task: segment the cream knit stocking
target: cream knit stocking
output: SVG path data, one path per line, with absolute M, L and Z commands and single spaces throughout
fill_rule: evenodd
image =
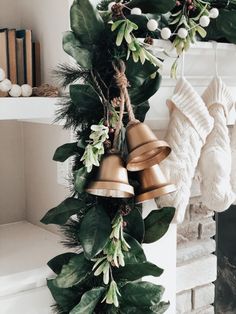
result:
M 232 130 L 231 135 L 231 151 L 232 161 L 231 178 L 231 183 L 233 192 L 236 193 L 236 124 L 235 124 Z M 235 196 L 234 202 L 236 201 L 236 197 Z
M 208 112 L 206 107 L 201 98 L 194 90 L 190 84 L 183 78 L 178 80 L 173 96 L 167 102 L 170 112 L 170 120 L 167 132 L 166 140 L 172 148 L 172 152 L 160 165 L 161 168 L 168 180 L 177 185 L 177 191 L 171 194 L 163 196 L 157 199 L 156 202 L 159 207 L 168 206 L 172 206 L 176 208 L 176 212 L 174 222 L 181 223 L 184 219 L 186 208 L 189 201 L 191 184 L 200 155 L 201 149 L 205 142 L 207 136 L 212 129 L 213 121 Z
M 234 104 L 234 103 L 229 91 L 220 78 L 214 78 L 204 93 L 202 97 L 208 109 L 210 114 L 214 119 L 214 126 L 212 131 L 208 137 L 206 143 L 203 148 L 199 162 L 199 169 L 202 177 L 201 188 L 201 202 L 210 209 L 220 212 L 225 210 L 232 204 L 236 197 L 232 190 L 230 181 L 231 167 L 231 151 L 229 134 L 227 126 L 227 119 L 228 113 Z

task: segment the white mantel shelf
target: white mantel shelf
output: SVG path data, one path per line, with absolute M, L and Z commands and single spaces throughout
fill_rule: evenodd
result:
M 58 98 L 40 97 L 21 97 L 17 98 L 9 97 L 2 97 L 0 100 L 0 120 L 22 120 L 26 121 L 28 120 L 34 122 L 41 122 L 52 123 L 55 118 L 55 113 L 57 109 L 56 103 L 57 104 L 59 100 Z

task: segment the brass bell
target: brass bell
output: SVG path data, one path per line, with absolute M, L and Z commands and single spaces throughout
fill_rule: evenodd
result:
M 176 191 L 176 186 L 173 184 L 168 183 L 162 171 L 158 165 L 154 165 L 154 166 L 145 169 L 139 172 L 139 177 L 140 187 L 141 185 L 140 193 L 136 198 L 136 203 L 142 203 L 151 199 L 153 199 L 172 192 Z
M 152 166 L 159 163 L 169 155 L 171 151 L 171 149 L 168 144 L 164 141 L 158 140 L 157 138 L 148 126 L 143 123 L 140 122 L 128 125 L 126 132 L 126 137 L 129 153 L 127 164 L 127 169 L 130 171 L 139 171 Z
M 127 170 L 124 166 L 124 162 L 119 154 L 113 154 L 115 153 L 104 156 L 100 164 L 100 167 L 98 171 L 98 176 L 96 181 L 91 182 L 86 191 L 87 193 L 99 196 L 117 198 L 129 198 L 134 196 L 134 188 L 129 184 L 128 179 L 128 175 Z

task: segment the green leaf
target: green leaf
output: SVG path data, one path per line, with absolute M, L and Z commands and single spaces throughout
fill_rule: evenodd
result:
M 112 25 L 111 30 L 114 31 L 119 27 L 120 27 L 122 23 L 126 23 L 126 20 L 119 20 L 115 21 Z
M 150 108 L 149 102 L 147 101 L 146 101 L 142 103 L 134 106 L 134 108 L 133 106 L 134 112 L 136 119 L 140 120 L 142 123 L 145 119 L 146 114 Z
M 128 264 L 124 267 L 120 268 L 116 271 L 114 272 L 115 278 L 119 278 L 117 279 L 122 280 L 134 281 L 140 279 L 145 276 L 151 276 L 158 277 L 163 273 L 163 269 L 160 268 L 154 264 L 153 264 L 149 262 L 142 262 L 144 263 L 136 264 Z
M 217 30 L 221 35 L 221 37 L 225 38 L 231 42 L 234 43 L 236 43 L 236 11 L 230 11 L 226 9 L 224 9 L 219 11 L 219 16 L 216 20 L 216 24 Z
M 67 160 L 70 157 L 79 153 L 82 153 L 83 150 L 82 149 L 78 147 L 78 143 L 76 142 L 72 143 L 68 143 L 61 146 L 57 148 L 54 154 L 53 159 L 54 161 L 63 162 Z
M 140 0 L 132 0 L 128 3 L 128 7 L 131 8 L 137 7 L 141 9 L 143 13 L 152 13 L 161 14 L 166 13 L 170 11 L 175 7 L 176 3 L 176 1 L 174 0 L 150 0 L 146 1 Z
M 84 192 L 85 187 L 87 183 L 88 174 L 86 169 L 87 168 L 83 167 L 78 170 L 74 172 L 74 176 L 75 180 L 74 183 L 76 191 L 80 193 Z
M 129 251 L 125 252 L 123 252 L 124 254 L 125 264 L 137 264 L 141 263 L 146 262 L 146 257 L 142 247 L 137 240 L 127 234 L 125 234 L 125 239 L 129 245 L 130 247 Z
M 161 302 L 158 304 L 153 306 L 147 307 L 138 307 L 126 305 L 123 305 L 120 310 L 120 314 L 161 314 L 165 313 L 167 309 L 168 309 L 170 304 L 165 302 Z
M 73 308 L 73 310 L 68 314 L 93 314 L 96 306 L 103 294 L 105 290 L 105 288 L 103 287 L 98 287 L 91 289 L 91 290 L 84 293 L 78 305 Z
M 139 208 L 135 207 L 127 216 L 124 217 L 124 222 L 126 223 L 126 227 L 124 228 L 124 232 L 128 233 L 130 235 L 134 238 L 140 243 L 143 241 L 144 235 L 144 222 L 140 211 Z
M 169 226 L 174 216 L 175 212 L 175 208 L 171 207 L 165 207 L 159 210 L 154 210 L 146 217 L 144 221 L 145 227 L 145 232 L 144 243 L 150 243 L 154 242 L 158 240 L 165 235 L 169 228 Z
M 80 66 L 87 69 L 91 69 L 92 67 L 92 49 L 87 46 L 83 46 L 73 32 L 68 31 L 63 34 L 63 48 L 66 53 L 73 57 Z
M 153 284 L 149 282 L 141 281 L 143 282 L 132 282 L 128 283 L 121 288 L 120 291 L 122 298 L 122 303 L 126 303 L 128 305 L 140 307 L 149 307 L 160 302 L 164 292 L 164 288 L 161 286 Z
M 60 273 L 53 281 L 56 286 L 60 288 L 69 288 L 82 282 L 87 278 L 88 278 L 91 272 L 92 267 L 90 262 L 86 259 L 85 258 L 83 253 L 80 253 L 80 254 L 76 256 L 71 258 L 67 264 L 63 266 L 61 271 Z
M 80 200 L 73 198 L 68 198 L 65 200 L 56 207 L 49 210 L 46 214 L 41 220 L 41 222 L 47 225 L 48 224 L 56 224 L 61 225 L 65 224 L 70 217 L 75 214 L 79 212 L 80 208 L 84 205 Z
M 92 4 L 89 0 L 75 0 L 71 8 L 70 12 L 71 28 L 82 44 L 89 45 L 95 44 L 100 42 L 101 37 L 104 30 L 104 23 L 96 8 Z
M 97 206 L 91 208 L 86 214 L 81 223 L 79 231 L 79 236 L 81 243 L 83 247 L 86 258 L 91 259 L 96 255 L 101 252 L 109 239 L 111 231 L 111 222 L 109 217 L 105 211 L 101 206 Z
M 116 45 L 119 46 L 120 46 L 123 40 L 125 33 L 126 24 L 124 22 L 124 25 L 123 23 L 119 29 L 116 40 Z
M 151 309 L 153 314 L 162 314 L 166 312 L 170 305 L 170 303 L 168 302 L 160 302 L 159 304 L 151 306 L 150 309 Z
M 54 284 L 54 280 L 47 280 L 47 285 L 53 297 L 57 304 L 61 306 L 65 312 L 69 313 L 70 310 L 77 304 L 79 300 L 81 295 L 80 291 L 77 290 L 79 289 L 69 288 L 70 289 L 59 288 Z
M 79 212 L 80 209 L 84 207 L 84 203 L 82 201 L 75 198 L 69 197 L 56 207 L 53 208 L 49 210 L 46 214 L 40 221 L 46 225 L 53 224 L 61 225 L 65 224 L 70 217 L 75 214 Z
M 68 264 L 71 258 L 77 256 L 77 254 L 75 253 L 63 253 L 65 254 L 61 254 L 51 259 L 47 264 L 56 274 L 59 274 L 61 271 L 64 264 Z

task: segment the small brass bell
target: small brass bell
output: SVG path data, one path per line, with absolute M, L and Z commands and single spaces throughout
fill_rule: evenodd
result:
M 134 196 L 134 188 L 129 184 L 128 179 L 128 175 L 127 170 L 124 166 L 124 162 L 119 154 L 109 154 L 104 156 L 101 162 L 100 167 L 98 171 L 98 176 L 96 181 L 91 182 L 86 191 L 87 193 L 99 196 L 117 198 L 129 198 Z
M 176 191 L 176 186 L 173 184 L 168 183 L 163 173 L 158 165 L 155 165 L 151 167 L 143 170 L 139 172 L 139 178 L 141 189 L 140 188 L 140 193 L 136 198 L 136 203 L 142 203 L 148 200 L 156 198 L 166 194 L 172 193 L 172 192 Z
M 126 132 L 126 138 L 128 146 L 129 154 L 127 162 L 127 169 L 130 171 L 139 171 L 152 166 L 159 163 L 169 155 L 171 151 L 171 149 L 168 144 L 164 141 L 158 140 L 157 138 L 148 126 L 143 123 L 139 122 L 132 124 L 128 125 Z

